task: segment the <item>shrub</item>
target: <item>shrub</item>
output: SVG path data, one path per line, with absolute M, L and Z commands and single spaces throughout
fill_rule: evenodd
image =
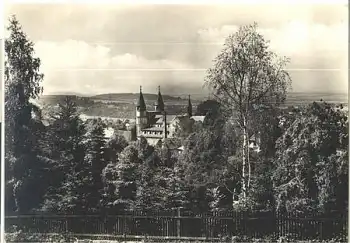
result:
M 77 239 L 69 235 L 57 234 L 44 234 L 36 233 L 38 234 L 25 233 L 20 229 L 19 228 L 18 230 L 16 226 L 13 227 L 7 231 L 10 232 L 5 234 L 5 241 L 8 242 L 46 242 L 65 243 L 75 242 L 78 240 Z

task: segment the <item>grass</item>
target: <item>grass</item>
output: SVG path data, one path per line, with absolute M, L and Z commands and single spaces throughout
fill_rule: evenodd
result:
M 54 242 L 61 243 L 65 242 L 84 243 L 130 243 L 138 242 L 147 243 L 162 243 L 166 242 L 181 243 L 201 243 L 205 242 L 230 243 L 239 243 L 243 242 L 260 243 L 268 243 L 272 242 L 285 243 L 289 242 L 304 243 L 334 243 L 347 242 L 335 239 L 331 240 L 303 240 L 305 241 L 289 239 L 285 237 L 281 237 L 276 240 L 272 240 L 272 238 L 267 237 L 264 239 L 257 239 L 242 237 L 237 237 L 227 238 L 224 240 L 218 240 L 214 241 L 206 240 L 181 240 L 157 239 L 147 239 L 140 237 L 137 239 L 120 239 L 118 240 L 96 235 L 93 237 L 86 237 L 85 239 L 78 237 L 70 235 L 52 234 L 32 234 L 24 233 L 20 232 L 8 233 L 6 235 L 6 242 Z

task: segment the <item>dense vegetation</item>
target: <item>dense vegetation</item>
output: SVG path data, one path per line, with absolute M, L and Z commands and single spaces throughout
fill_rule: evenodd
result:
M 126 96 L 126 99 L 106 100 L 101 100 L 91 97 L 69 96 L 76 104 L 79 108 L 79 112 L 86 115 L 91 116 L 111 117 L 116 118 L 120 118 L 135 119 L 135 106 L 136 102 L 133 95 L 132 97 Z M 58 104 L 63 102 L 66 96 L 62 95 L 52 95 L 46 96 L 46 95 L 39 98 L 38 103 L 42 108 L 44 112 L 44 116 L 47 117 L 46 113 L 49 113 L 55 110 L 57 105 Z M 181 99 L 175 99 L 173 96 L 173 100 L 166 100 L 166 105 L 168 114 L 181 114 L 186 112 L 187 105 L 188 101 Z M 146 100 L 148 110 L 154 110 L 154 104 L 155 100 L 153 96 L 150 97 L 153 99 Z M 197 105 L 197 101 L 192 102 L 194 107 Z
M 133 119 L 135 119 L 135 95 L 130 95 L 124 96 L 121 94 L 116 94 L 110 98 L 114 98 L 116 99 L 107 100 L 95 99 L 95 96 L 90 97 L 70 96 L 75 102 L 79 108 L 79 111 L 83 114 L 90 116 L 95 116 Z M 339 94 L 299 93 L 291 92 L 287 94 L 286 100 L 283 105 L 285 107 L 299 106 L 303 104 L 307 104 L 312 103 L 315 99 L 318 100 L 320 96 L 324 101 L 331 101 L 331 103 L 336 103 L 347 104 L 347 95 Z M 66 96 L 64 95 L 44 95 L 39 98 L 38 102 L 42 108 L 44 113 L 44 117 L 53 110 L 55 110 L 57 104 L 62 102 Z M 168 99 L 164 97 L 165 102 L 168 114 L 180 114 L 186 111 L 188 101 L 185 99 L 178 99 L 174 97 Z M 145 96 L 147 109 L 152 110 L 154 109 L 153 105 L 155 101 L 155 97 L 150 95 L 149 99 Z M 198 100 L 192 100 L 193 110 L 198 105 L 200 101 L 205 101 L 204 95 L 203 97 L 198 97 Z
M 5 42 L 6 61 L 5 68 L 6 150 L 5 154 L 6 172 L 6 213 L 29 213 L 38 212 L 71 214 L 116 213 L 126 210 L 171 209 L 181 207 L 196 212 L 203 212 L 211 210 L 245 210 L 318 211 L 347 210 L 348 188 L 348 117 L 340 107 L 319 101 L 294 110 L 282 110 L 278 106 L 285 101 L 289 80 L 288 73 L 282 71 L 287 59 L 275 60 L 263 37 L 257 33 L 255 25 L 243 27 L 234 35 L 229 37 L 222 52 L 218 57 L 213 68 L 208 71 L 207 83 L 213 90 L 217 101 L 205 101 L 198 106 L 196 114 L 206 115 L 205 121 L 180 139 L 168 140 L 160 147 L 151 147 L 144 138 L 134 142 L 128 142 L 121 136 L 116 134 L 107 141 L 104 136 L 104 123 L 100 120 L 84 122 L 80 119 L 78 105 L 72 97 L 65 97 L 56 109 L 49 112 L 50 117 L 49 124 L 44 125 L 42 121 L 42 110 L 29 101 L 37 98 L 42 91 L 41 82 L 44 77 L 40 72 L 40 59 L 34 57 L 33 45 L 23 32 L 17 20 L 13 17 L 9 26 L 10 36 Z M 250 149 L 250 143 L 254 136 L 260 138 L 258 150 Z M 182 154 L 172 150 L 173 144 L 185 146 Z

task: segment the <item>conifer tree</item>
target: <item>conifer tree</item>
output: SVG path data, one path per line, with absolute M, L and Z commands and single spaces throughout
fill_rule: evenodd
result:
M 67 96 L 58 104 L 58 109 L 51 114 L 51 122 L 47 136 L 50 137 L 49 142 L 49 154 L 52 161 L 49 173 L 51 176 L 50 187 L 46 194 L 43 209 L 47 210 L 58 211 L 73 213 L 77 209 L 84 204 L 86 200 L 80 199 L 78 196 L 86 192 L 88 194 L 92 192 L 84 191 L 83 185 L 92 185 L 92 178 L 90 178 L 90 170 L 88 162 L 85 159 L 85 135 L 86 131 L 85 126 L 79 116 L 76 104 L 73 97 Z
M 103 191 L 102 172 L 106 165 L 105 157 L 105 148 L 106 144 L 104 130 L 104 126 L 101 119 L 96 120 L 92 120 L 87 126 L 87 130 L 85 146 L 86 150 L 85 158 L 85 162 L 88 166 L 87 170 L 91 173 L 92 179 L 92 185 L 90 185 L 91 195 L 89 202 L 91 208 L 97 208 L 101 206 L 99 204 L 101 199 L 101 195 Z

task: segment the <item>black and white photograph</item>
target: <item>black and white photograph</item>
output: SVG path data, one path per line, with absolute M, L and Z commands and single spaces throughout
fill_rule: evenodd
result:
M 3 184 L 4 178 L 4 171 L 2 162 L 3 154 L 3 135 L 4 137 L 3 128 L 3 103 L 4 105 L 3 98 L 4 98 L 3 93 L 4 88 L 3 87 L 3 64 L 4 62 L 3 53 L 4 46 L 3 33 L 4 32 L 0 31 L 0 156 L 1 160 L 0 169 L 0 182 L 1 194 L 0 213 L 0 242 L 2 242 L 2 239 L 3 233 L 1 229 L 3 228 L 4 212 L 3 202 L 2 202 L 4 194 L 4 182 Z M 4 26 L 3 25 L 3 24 L 0 20 L 0 25 Z
M 267 242 L 331 243 L 348 241 L 348 160 L 349 133 L 348 114 L 348 2 L 288 2 L 274 3 L 262 1 L 254 3 L 158 4 L 97 3 L 12 3 L 8 0 L 5 4 L 3 63 L 4 117 L 0 118 L 4 128 L 3 168 L 4 172 L 4 229 L 6 242 L 83 242 L 87 243 L 148 242 L 232 242 Z

